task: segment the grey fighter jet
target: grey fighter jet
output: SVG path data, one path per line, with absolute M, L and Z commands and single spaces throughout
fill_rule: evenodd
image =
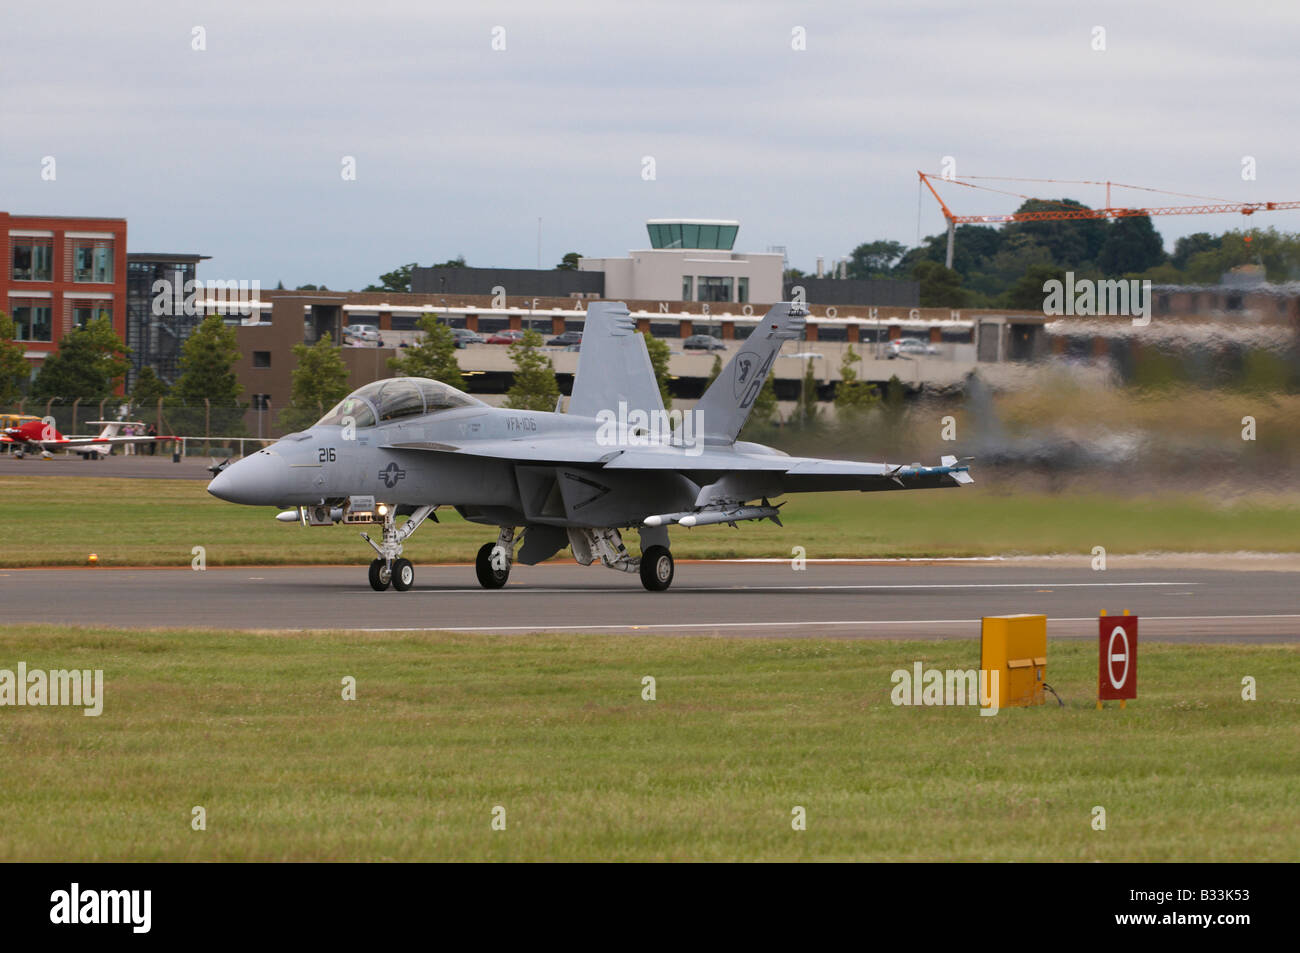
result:
M 576 561 L 638 574 L 648 591 L 668 590 L 674 575 L 668 528 L 781 518 L 772 498 L 793 492 L 940 488 L 973 482 L 967 467 L 948 455 L 935 467 L 793 457 L 773 448 L 736 440 L 784 342 L 802 337 L 806 314 L 790 302 L 773 306 L 691 412 L 665 411 L 645 345 L 625 304 L 608 302 L 589 305 L 573 390 L 564 413 L 494 408 L 443 383 L 421 378 L 394 378 L 370 383 L 351 394 L 313 426 L 222 469 L 209 484 L 208 492 L 228 502 L 281 507 L 280 520 L 308 525 L 373 524 L 381 529 L 379 542 L 361 532 L 376 554 L 368 573 L 374 590 L 410 590 L 414 580 L 413 564 L 402 557 L 403 542 L 441 506 L 451 506 L 466 520 L 497 528 L 497 539 L 478 550 L 477 579 L 487 590 L 505 586 L 514 562 L 533 566 L 569 546 Z M 640 557 L 629 554 L 620 533 L 635 528 L 640 536 Z

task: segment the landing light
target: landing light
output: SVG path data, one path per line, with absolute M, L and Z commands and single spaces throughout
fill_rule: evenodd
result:
M 388 512 L 388 508 L 386 504 L 379 504 L 376 511 L 379 516 L 386 516 Z

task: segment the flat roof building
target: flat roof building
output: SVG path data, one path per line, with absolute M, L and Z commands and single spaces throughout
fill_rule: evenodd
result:
M 126 340 L 127 221 L 123 219 L 16 215 L 0 211 L 0 255 L 5 263 L 0 270 L 0 306 L 15 322 L 16 340 L 25 346 L 25 355 L 35 372 L 67 333 L 101 314 L 109 317 L 119 336 Z
M 211 257 L 192 253 L 127 253 L 127 318 L 125 342 L 132 352 L 130 357 L 132 369 L 128 377 L 128 390 L 143 367 L 151 366 L 165 383 L 174 384 L 180 373 L 179 360 L 183 343 L 202 320 L 202 313 L 186 314 L 184 308 L 175 306 L 178 299 L 183 299 L 187 283 L 196 281 L 197 262 Z M 168 295 L 163 307 L 155 307 L 160 293 L 180 288 L 180 295 Z M 167 282 L 166 290 L 156 283 Z
M 580 258 L 579 270 L 604 273 L 604 296 L 608 299 L 647 299 L 720 303 L 770 303 L 782 300 L 784 257 L 781 253 L 735 253 L 733 249 L 739 226 L 736 220 L 675 218 L 648 220 L 646 224 L 651 248 L 631 251 L 628 258 Z

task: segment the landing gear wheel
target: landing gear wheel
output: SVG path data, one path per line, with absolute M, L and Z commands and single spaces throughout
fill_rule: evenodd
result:
M 643 552 L 640 563 L 640 574 L 643 585 L 648 591 L 666 591 L 672 583 L 674 572 L 674 561 L 668 549 L 658 545 L 652 545 Z
M 496 568 L 493 563 L 493 554 L 496 544 L 486 543 L 479 549 L 476 559 L 476 575 L 481 586 L 486 589 L 499 589 L 505 585 L 509 576 L 509 568 L 502 570 Z
M 376 559 L 371 562 L 369 569 L 369 583 L 375 591 L 384 591 L 388 589 L 392 581 L 392 574 L 383 559 Z
M 392 575 L 392 583 L 394 590 L 406 592 L 412 588 L 414 580 L 414 570 L 413 565 L 409 560 L 402 558 L 393 562 Z

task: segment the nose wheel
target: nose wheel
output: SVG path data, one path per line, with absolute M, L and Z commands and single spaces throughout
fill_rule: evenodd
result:
M 369 567 L 369 581 L 372 588 L 377 591 L 386 591 L 392 583 L 392 574 L 387 565 L 385 560 L 376 558 L 371 563 Z
M 396 591 L 409 591 L 414 585 L 414 567 L 410 561 L 400 557 L 403 543 L 434 510 L 435 506 L 423 506 L 414 510 L 404 525 L 399 528 L 395 525 L 394 507 L 389 507 L 384 517 L 382 543 L 376 544 L 364 531 L 361 535 L 379 557 L 371 561 L 368 577 L 371 587 L 376 591 L 385 591 L 391 587 Z
M 371 562 L 369 569 L 369 581 L 372 588 L 377 591 L 386 591 L 390 586 L 397 591 L 408 591 L 413 587 L 414 577 L 414 568 L 412 563 L 404 558 L 399 558 L 393 562 L 391 570 L 383 559 L 376 559 Z

